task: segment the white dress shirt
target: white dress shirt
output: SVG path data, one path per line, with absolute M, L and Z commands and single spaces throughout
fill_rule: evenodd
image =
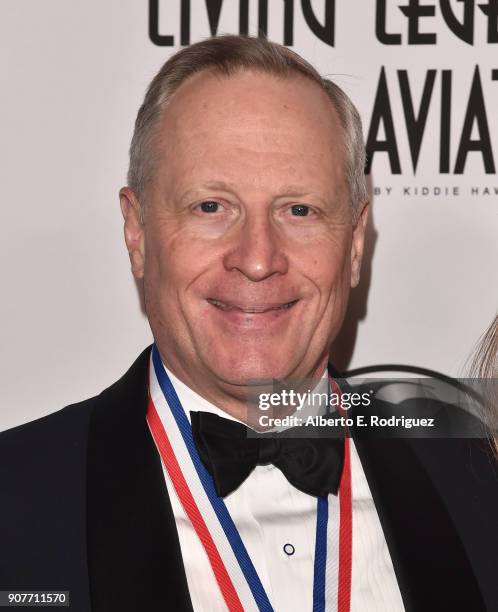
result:
M 316 498 L 295 489 L 287 480 L 280 470 L 272 465 L 257 466 L 246 480 L 224 500 L 273 607 L 276 612 L 304 612 L 312 609 L 316 519 Z M 404 609 L 389 553 L 371 494 L 354 444 L 351 439 L 352 510 L 353 514 L 351 612 L 398 612 Z M 175 519 L 191 598 L 195 612 L 215 612 L 227 610 L 204 549 L 179 500 L 170 478 L 163 464 L 163 472 Z M 190 419 L 190 411 L 204 411 L 235 420 L 192 390 L 165 368 L 186 413 Z

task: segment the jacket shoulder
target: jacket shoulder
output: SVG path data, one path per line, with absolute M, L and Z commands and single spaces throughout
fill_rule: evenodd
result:
M 76 427 L 84 425 L 88 420 L 91 411 L 98 396 L 85 400 L 68 406 L 36 419 L 0 432 L 0 452 L 16 448 L 20 445 L 34 443 L 42 437 L 48 436 L 55 437 L 59 434 Z
M 121 400 L 130 393 L 138 380 L 142 380 L 146 371 L 151 347 L 147 347 L 141 354 L 125 374 L 118 380 L 94 397 L 69 405 L 61 409 L 29 422 L 11 428 L 0 433 L 0 459 L 8 460 L 9 455 L 25 455 L 27 450 L 30 455 L 36 454 L 39 450 L 45 458 L 49 454 L 50 448 L 62 448 L 67 451 L 75 447 L 77 436 L 86 436 L 94 409 L 105 410 L 107 404 Z M 0 469 L 6 466 L 2 461 Z
M 82 461 L 86 450 L 86 440 L 89 420 L 97 398 L 95 397 L 72 405 L 27 423 L 15 427 L 0 433 L 0 481 L 5 488 L 9 482 L 15 487 L 34 482 L 36 478 L 41 472 L 50 473 L 53 480 L 56 475 L 60 475 L 70 467 L 71 459 Z

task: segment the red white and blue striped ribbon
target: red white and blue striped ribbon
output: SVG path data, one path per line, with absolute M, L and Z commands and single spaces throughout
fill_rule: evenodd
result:
M 178 497 L 204 548 L 226 606 L 230 611 L 259 610 L 263 612 L 273 612 L 273 608 L 245 546 L 222 498 L 216 494 L 212 478 L 199 457 L 192 435 L 190 423 L 173 386 L 163 366 L 157 347 L 154 345 L 151 360 L 147 421 L 163 463 Z M 339 492 L 339 496 L 330 495 L 324 498 L 317 498 L 317 513 L 312 612 L 350 612 L 352 521 L 349 439 L 345 437 L 345 457 Z M 335 381 L 330 382 L 337 389 Z

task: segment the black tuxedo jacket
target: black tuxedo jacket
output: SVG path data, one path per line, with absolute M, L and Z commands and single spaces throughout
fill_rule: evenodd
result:
M 146 350 L 120 380 L 96 397 L 0 434 L 0 590 L 70 590 L 71 610 L 102 612 L 178 612 L 192 610 L 177 532 L 159 458 L 146 423 L 148 360 L 150 349 Z M 362 439 L 356 443 L 385 535 L 406 610 L 421 612 L 498 610 L 498 528 L 497 471 L 485 440 L 402 440 Z

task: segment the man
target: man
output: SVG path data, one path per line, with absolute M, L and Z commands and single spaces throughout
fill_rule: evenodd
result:
M 124 377 L 97 397 L 1 435 L 2 505 L 0 585 L 3 590 L 69 590 L 74 610 L 325 610 L 482 610 L 493 603 L 492 551 L 486 547 L 495 519 L 482 506 L 493 501 L 485 454 L 477 447 L 471 467 L 463 445 L 410 444 L 401 440 L 328 440 L 311 448 L 319 459 L 312 468 L 320 477 L 306 478 L 282 465 L 279 444 L 260 444 L 258 465 L 245 466 L 247 437 L 241 423 L 254 424 L 255 412 L 248 399 L 255 381 L 306 379 L 326 387 L 331 345 L 344 318 L 350 288 L 358 284 L 368 210 L 359 115 L 343 92 L 291 51 L 264 40 L 232 36 L 207 40 L 180 51 L 165 64 L 151 84 L 137 118 L 130 154 L 129 185 L 119 192 L 126 242 L 134 275 L 143 285 L 146 310 L 155 340 Z M 472 477 L 476 467 L 484 473 L 481 482 Z M 218 435 L 218 446 L 207 443 Z

